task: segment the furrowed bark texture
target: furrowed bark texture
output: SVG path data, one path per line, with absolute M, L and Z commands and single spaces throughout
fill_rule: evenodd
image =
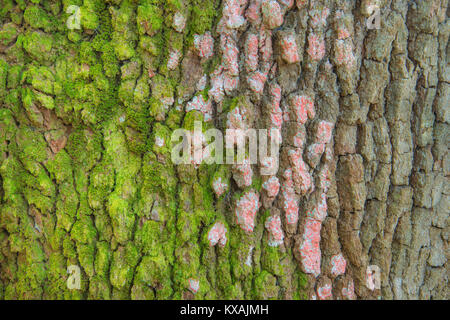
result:
M 0 297 L 6 299 L 372 299 L 448 299 L 448 294 L 449 130 L 448 0 L 411 1 L 401 0 L 357 1 L 295 0 L 1 0 L 0 13 Z M 171 133 L 178 128 L 192 130 L 196 119 L 203 122 L 203 128 L 231 128 L 282 129 L 278 172 L 272 176 L 262 175 L 260 169 L 270 167 L 272 158 L 260 159 L 256 165 L 173 165 Z M 66 286 L 68 265 L 81 267 L 81 288 L 73 291 Z M 369 290 L 366 271 L 371 264 L 380 267 L 381 289 Z M 66 13 L 71 4 L 80 7 L 81 29 L 69 30 L 66 23 L 74 13 Z M 381 8 L 381 28 L 368 30 L 366 23 L 376 7 Z

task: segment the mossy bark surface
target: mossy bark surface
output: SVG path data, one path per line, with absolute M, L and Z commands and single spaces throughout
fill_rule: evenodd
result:
M 449 179 L 450 70 L 447 57 L 449 32 L 448 0 L 413 1 L 401 0 L 307 0 L 0 0 L 0 299 L 448 299 Z M 193 129 L 194 121 L 202 121 L 204 130 L 215 127 L 224 132 L 238 115 L 247 128 L 270 129 L 277 114 L 282 134 L 278 172 L 272 177 L 281 184 L 273 196 L 269 177 L 260 174 L 261 162 L 246 168 L 225 164 L 175 165 L 171 158 L 171 133 L 178 128 Z M 306 266 L 303 249 L 311 221 L 318 222 L 319 259 L 314 272 Z M 239 219 L 240 206 L 250 206 L 253 194 L 258 196 L 258 207 L 251 230 Z M 381 269 L 381 289 L 371 290 L 367 284 L 367 268 L 373 264 Z M 81 267 L 81 289 L 67 288 L 67 268 L 72 265 Z M 66 22 L 74 13 L 66 13 L 71 4 L 80 8 L 80 29 L 69 29 Z M 366 25 L 374 6 L 380 8 L 380 28 L 369 30 Z M 301 96 L 314 106 L 300 118 L 294 103 Z M 210 231 L 218 223 L 227 236 L 212 245 Z M 323 124 L 332 128 L 331 138 L 325 142 L 316 134 Z M 299 215 L 291 217 L 285 204 L 292 197 Z M 310 218 L 319 205 L 325 206 L 326 218 Z M 282 240 L 277 239 L 269 222 L 282 229 Z M 302 172 L 296 154 L 307 169 Z M 310 185 L 305 185 L 306 175 L 311 177 Z

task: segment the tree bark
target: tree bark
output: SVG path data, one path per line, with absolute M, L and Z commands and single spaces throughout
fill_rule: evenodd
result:
M 448 299 L 449 138 L 449 129 L 448 0 L 363 0 L 204 0 L 1 0 L 0 43 L 0 299 Z M 259 159 L 258 164 L 174 164 L 171 135 L 177 129 L 193 130 L 195 121 L 201 121 L 204 129 L 216 128 L 225 133 L 228 128 L 282 129 L 278 171 L 272 175 L 261 174 L 270 159 Z M 78 266 L 81 271 L 81 289 L 68 288 L 68 266 Z M 72 4 L 79 8 L 80 29 L 69 29 L 67 21 L 76 22 L 77 13 L 68 9 Z M 367 271 L 379 269 L 381 285 L 373 287 Z

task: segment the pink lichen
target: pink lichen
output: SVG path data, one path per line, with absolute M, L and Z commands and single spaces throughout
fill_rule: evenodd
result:
M 283 15 L 281 9 L 281 8 L 278 2 L 274 0 L 265 0 L 262 4 L 262 8 L 263 20 L 268 29 L 273 29 L 278 27 L 282 25 L 283 21 Z
M 247 78 L 247 79 L 249 86 L 251 90 L 258 94 L 262 93 L 264 89 L 264 85 L 267 79 L 267 75 L 261 72 L 262 71 L 257 71 L 253 73 Z
M 308 170 L 307 164 L 303 161 L 302 154 L 302 149 L 296 149 L 294 150 L 289 150 L 288 155 L 290 162 L 292 166 L 292 175 L 296 188 L 301 195 L 305 195 L 306 194 L 313 189 L 312 179 L 310 174 Z
M 350 37 L 350 33 L 347 28 L 346 28 L 343 26 L 339 26 L 338 29 L 337 33 L 338 35 L 338 39 L 341 40 L 345 39 Z
M 164 138 L 157 136 L 155 138 L 155 144 L 159 147 L 163 147 L 165 142 L 164 139 Z
M 304 230 L 303 239 L 299 248 L 300 255 L 303 268 L 306 273 L 313 274 L 316 278 L 320 273 L 321 256 L 320 243 L 320 238 L 321 222 L 315 219 L 307 218 L 305 222 Z
M 184 30 L 186 22 L 186 18 L 179 12 L 176 12 L 173 17 L 173 26 L 176 31 L 181 33 Z
M 223 87 L 224 89 L 226 94 L 230 94 L 232 91 L 237 89 L 239 84 L 239 77 L 237 76 L 231 76 L 227 74 L 225 74 L 224 77 Z
M 325 40 L 314 33 L 311 33 L 308 37 L 308 49 L 307 51 L 312 60 L 319 61 L 324 57 L 325 53 Z
M 310 11 L 311 20 L 310 20 L 313 27 L 322 27 L 326 25 L 326 20 L 330 12 L 330 10 L 326 7 L 321 10 L 315 9 Z
M 203 95 L 199 94 L 192 99 L 192 101 L 188 102 L 186 106 L 186 112 L 188 112 L 192 110 L 197 110 L 203 113 L 205 122 L 206 121 L 208 121 L 212 120 L 212 114 L 213 112 L 211 100 L 209 99 L 205 102 Z
M 308 118 L 311 119 L 315 117 L 314 101 L 311 97 L 303 95 L 294 95 L 290 100 L 290 104 L 291 112 L 295 118 L 293 120 L 302 124 L 305 124 Z
M 214 180 L 212 184 L 215 194 L 219 197 L 225 192 L 228 187 L 228 184 L 224 182 L 222 182 L 222 177 L 218 177 L 218 178 Z
M 217 245 L 215 244 L 219 244 L 219 246 L 224 247 L 226 244 L 227 240 L 226 236 L 227 230 L 223 223 L 221 222 L 216 222 L 210 230 L 208 234 L 208 240 L 211 247 Z
M 224 79 L 223 68 L 224 67 L 220 66 L 211 74 L 211 88 L 208 92 L 209 96 L 213 98 L 215 102 L 220 102 L 223 100 L 224 96 Z
M 261 4 L 262 0 L 250 0 L 250 4 L 246 12 L 246 16 L 249 21 L 254 24 L 259 24 L 261 21 L 261 16 L 260 12 Z
M 258 36 L 254 34 L 250 33 L 245 43 L 245 64 L 247 71 L 251 72 L 256 70 L 258 66 L 258 51 L 259 47 Z
M 344 274 L 346 269 L 346 261 L 342 254 L 336 254 L 338 255 L 334 255 L 331 259 L 331 266 L 332 264 L 331 274 L 334 276 L 338 276 Z
M 279 2 L 289 8 L 291 8 L 293 6 L 294 2 L 294 0 L 279 0 Z
M 199 280 L 191 278 L 188 281 L 189 290 L 194 294 L 198 292 L 200 283 L 199 284 Z
M 317 292 L 317 294 L 320 300 L 324 300 L 331 299 L 332 297 L 332 289 L 331 284 L 326 283 L 323 287 L 318 287 Z
M 276 173 L 278 170 L 278 160 L 273 157 L 264 157 L 261 161 L 260 166 L 261 164 L 261 174 L 264 175 L 268 175 Z
M 174 50 L 169 53 L 169 58 L 167 63 L 167 67 L 169 70 L 173 70 L 176 69 L 179 63 L 179 60 L 181 56 L 181 52 L 178 50 Z
M 324 166 L 323 166 L 319 172 L 319 176 L 320 188 L 324 193 L 326 193 L 331 185 L 331 173 L 328 166 L 326 165 Z
M 302 150 L 303 150 L 306 138 L 306 132 L 304 129 L 302 130 L 299 129 L 298 131 L 293 138 L 293 145 L 298 148 Z
M 306 4 L 308 0 L 296 0 L 296 5 L 298 9 L 303 9 L 301 8 L 305 7 Z
M 243 25 L 245 23 L 245 19 L 244 18 L 241 14 L 241 10 L 240 1 L 238 0 L 226 0 L 224 4 L 223 11 L 222 13 L 225 20 L 226 20 L 226 24 L 228 28 L 232 29 L 236 29 Z
M 253 232 L 255 224 L 255 218 L 260 206 L 259 199 L 259 195 L 255 191 L 251 190 L 243 195 L 237 202 L 235 212 L 237 223 L 244 231 L 249 232 Z
M 332 136 L 332 132 L 334 125 L 333 123 L 325 121 L 320 121 L 318 127 L 317 126 L 316 139 L 316 143 L 326 144 L 330 141 Z
M 198 34 L 194 35 L 194 45 L 196 49 L 199 56 L 203 58 L 208 58 L 212 56 L 214 51 L 214 40 L 209 31 L 206 32 L 206 33 L 202 35 L 198 35 Z
M 198 82 L 196 88 L 199 91 L 201 91 L 205 89 L 207 82 L 207 78 L 206 74 L 202 76 Z
M 261 56 L 261 62 L 263 66 L 263 70 L 264 72 L 268 72 L 270 67 L 271 59 L 273 54 L 272 41 L 272 32 L 273 31 L 262 28 L 260 29 L 259 38 L 259 45 Z
M 222 59 L 224 66 L 224 67 L 230 75 L 237 76 L 239 75 L 239 68 L 238 59 L 239 51 L 234 40 L 231 39 L 231 37 L 227 37 L 227 39 L 223 48 L 222 47 L 223 54 Z
M 343 66 L 349 69 L 353 68 L 356 64 L 356 60 L 355 56 L 353 52 L 353 46 L 351 42 L 351 39 L 347 40 L 336 40 L 335 43 L 335 56 L 336 64 L 339 66 Z
M 288 63 L 295 63 L 300 61 L 300 57 L 298 51 L 298 49 L 295 37 L 293 34 L 289 34 L 283 36 L 280 41 L 281 51 L 281 55 L 284 60 Z
M 307 212 L 306 215 L 309 218 L 314 219 L 321 222 L 324 220 L 327 215 L 327 198 L 325 193 L 320 194 L 320 199 L 317 205 L 312 210 Z
M 347 287 L 343 287 L 341 292 L 344 297 L 350 300 L 354 300 L 356 297 L 354 290 L 354 284 L 353 280 L 349 280 L 348 286 Z
M 274 84 L 270 86 L 271 103 L 270 101 L 270 122 L 271 126 L 280 129 L 282 128 L 283 120 L 283 115 L 282 111 L 280 107 L 281 95 L 281 88 L 278 84 Z
M 239 188 L 247 187 L 251 185 L 252 181 L 253 172 L 252 169 L 249 159 L 244 159 L 242 164 L 237 164 L 233 166 L 233 177 L 237 184 Z
M 287 169 L 284 173 L 284 178 L 285 180 L 282 186 L 282 193 L 283 199 L 282 206 L 284 210 L 287 224 L 296 224 L 298 221 L 298 212 L 299 208 L 298 206 L 297 199 L 294 188 L 294 184 L 292 178 L 292 169 Z
M 245 127 L 244 121 L 244 117 L 239 107 L 235 107 L 234 109 L 227 113 L 227 128 L 232 129 L 244 129 Z
M 276 247 L 283 243 L 284 236 L 283 231 L 281 225 L 281 220 L 279 216 L 271 216 L 269 217 L 268 217 L 265 224 L 265 228 L 268 230 L 269 234 L 269 240 L 268 242 L 269 246 L 273 246 Z
M 262 187 L 265 191 L 266 190 L 268 196 L 272 198 L 276 196 L 277 195 L 279 191 L 280 185 L 278 178 L 275 176 L 271 176 L 267 181 L 263 183 Z

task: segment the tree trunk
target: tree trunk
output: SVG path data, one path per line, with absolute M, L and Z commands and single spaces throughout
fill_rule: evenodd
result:
M 449 154 L 448 145 L 450 74 L 447 60 L 449 28 L 447 0 L 412 1 L 402 0 L 104 0 L 1 0 L 0 45 L 0 299 L 448 299 Z M 204 130 L 217 127 L 224 135 L 227 128 L 281 129 L 282 143 L 276 157 L 260 158 L 256 164 L 175 164 L 171 152 L 176 143 L 170 138 L 176 129 L 193 130 L 195 121 L 201 121 Z M 67 284 L 77 276 L 68 274 L 68 267 L 81 270 L 79 289 Z M 278 170 L 268 176 L 262 172 L 278 159 Z

